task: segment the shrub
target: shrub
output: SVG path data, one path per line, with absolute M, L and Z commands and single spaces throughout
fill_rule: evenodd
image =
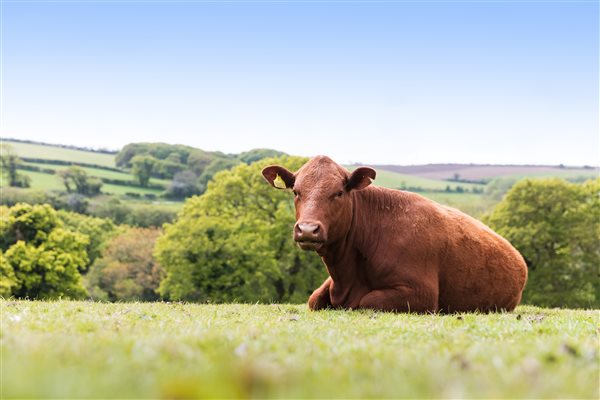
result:
M 0 285 L 3 295 L 7 296 L 9 289 L 11 295 L 20 298 L 46 299 L 64 297 L 79 298 L 85 295 L 79 270 L 85 267 L 88 261 L 86 247 L 89 243 L 87 236 L 66 229 L 54 210 L 48 205 L 29 205 L 20 203 L 9 209 L 4 209 L 0 218 L 0 224 L 2 259 L 0 263 L 2 273 Z
M 164 275 L 164 270 L 153 257 L 152 253 L 156 239 L 160 233 L 159 229 L 136 228 L 128 228 L 108 242 L 102 253 L 102 257 L 97 259 L 86 278 L 86 285 L 92 298 L 114 301 L 139 300 L 150 301 L 158 299 L 157 289 Z
M 600 178 L 582 185 L 570 183 L 560 179 L 526 180 L 516 183 L 487 219 L 488 224 L 506 238 L 520 251 L 528 264 L 529 276 L 523 298 L 523 302 L 543 306 L 592 307 L 600 307 L 600 283 L 599 279 L 600 251 Z

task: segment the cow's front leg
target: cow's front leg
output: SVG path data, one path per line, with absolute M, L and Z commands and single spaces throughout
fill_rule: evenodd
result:
M 332 280 L 329 276 L 320 287 L 313 292 L 308 301 L 308 305 L 310 310 L 318 310 L 327 308 L 332 306 L 331 302 L 330 293 L 330 287 Z
M 360 301 L 359 308 L 366 308 L 384 311 L 425 313 L 438 311 L 438 306 L 437 291 L 433 290 L 418 289 L 408 286 L 402 286 L 389 289 L 374 290 L 366 294 Z

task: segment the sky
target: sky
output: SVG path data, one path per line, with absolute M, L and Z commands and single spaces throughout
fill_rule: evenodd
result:
M 117 150 L 129 142 L 167 142 L 232 153 L 265 147 L 303 156 L 326 154 L 341 163 L 389 164 L 470 163 L 600 165 L 599 106 L 599 5 L 597 1 L 147 1 L 107 0 L 85 1 L 1 0 L 1 137 Z

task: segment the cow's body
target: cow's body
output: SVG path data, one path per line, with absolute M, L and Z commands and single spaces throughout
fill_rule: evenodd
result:
M 312 187 L 321 192 L 336 192 L 327 188 L 339 179 L 344 188 L 357 179 L 362 179 L 364 186 L 346 190 L 340 197 L 308 195 L 296 202 L 298 222 L 295 229 L 297 241 L 305 248 L 316 250 L 323 259 L 330 276 L 309 298 L 309 307 L 314 310 L 329 307 L 356 308 L 369 308 L 393 311 L 440 312 L 513 310 L 519 302 L 527 277 L 527 269 L 523 258 L 507 241 L 480 222 L 458 210 L 443 206 L 414 193 L 369 186 L 364 181 L 365 177 L 356 178 L 326 157 L 316 157 L 294 175 L 290 187 Z M 309 235 L 314 241 L 302 242 L 303 234 Z M 322 177 L 332 175 L 336 178 L 330 182 Z M 370 169 L 364 168 L 369 176 Z

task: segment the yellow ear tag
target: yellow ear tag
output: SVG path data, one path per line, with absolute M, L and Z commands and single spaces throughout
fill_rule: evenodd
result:
M 286 185 L 283 179 L 277 174 L 276 177 L 273 182 L 274 187 L 281 189 L 285 189 L 286 187 Z

